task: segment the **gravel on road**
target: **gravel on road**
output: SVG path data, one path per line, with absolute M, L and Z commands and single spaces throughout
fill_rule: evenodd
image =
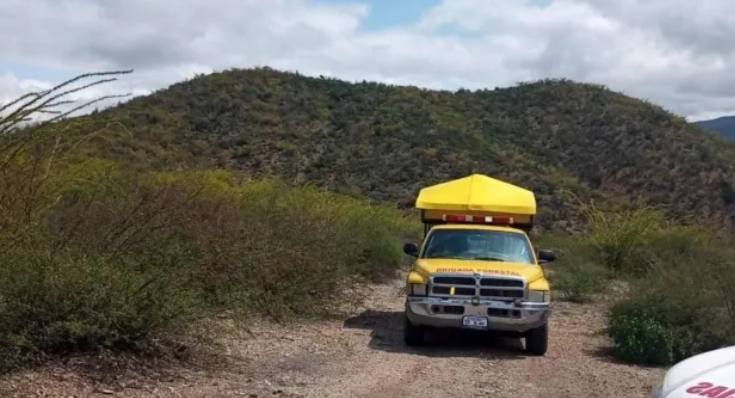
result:
M 610 355 L 610 343 L 604 333 L 606 309 L 603 304 L 576 304 L 555 301 L 550 322 L 550 347 L 544 357 L 527 356 L 523 351 L 520 339 L 491 338 L 486 335 L 455 332 L 434 333 L 426 347 L 415 348 L 404 346 L 402 339 L 403 311 L 404 299 L 400 292 L 403 280 L 397 279 L 387 283 L 366 286 L 367 295 L 364 303 L 340 320 L 282 323 L 258 321 L 236 334 L 223 339 L 218 353 L 205 359 L 161 364 L 136 361 L 130 366 L 122 365 L 112 370 L 101 371 L 85 360 L 49 364 L 41 368 L 22 371 L 0 378 L 0 395 L 23 397 L 85 397 L 89 396 L 152 397 L 414 397 L 421 398 L 457 396 L 468 397 L 624 397 L 628 398 L 647 397 L 664 370 L 618 363 Z

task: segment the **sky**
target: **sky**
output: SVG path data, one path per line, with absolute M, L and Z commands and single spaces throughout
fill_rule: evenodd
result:
M 85 92 L 87 96 L 129 92 L 140 96 L 198 74 L 232 68 L 264 66 L 316 76 L 325 75 L 352 81 L 365 80 L 449 90 L 504 87 L 545 78 L 563 78 L 606 85 L 611 89 L 652 102 L 693 121 L 735 113 L 735 1 L 727 0 L 222 0 L 2 0 L 0 10 L 0 104 L 27 91 L 41 89 L 83 72 L 132 68 L 136 71 L 119 82 Z

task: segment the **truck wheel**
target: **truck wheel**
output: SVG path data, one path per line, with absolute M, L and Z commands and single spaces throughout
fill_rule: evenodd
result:
M 411 346 L 418 346 L 423 344 L 424 340 L 425 328 L 421 326 L 414 325 L 405 317 L 404 326 L 404 341 L 406 345 Z
M 525 339 L 526 341 L 526 351 L 533 355 L 541 356 L 545 354 L 547 350 L 548 344 L 548 323 L 541 326 L 528 332 Z

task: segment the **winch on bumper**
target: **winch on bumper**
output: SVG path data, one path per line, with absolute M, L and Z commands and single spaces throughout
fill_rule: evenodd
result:
M 406 315 L 411 324 L 418 326 L 457 328 L 463 328 L 463 318 L 467 316 L 475 316 L 488 317 L 488 330 L 516 332 L 522 333 L 543 326 L 547 321 L 550 311 L 548 302 L 528 302 L 521 299 L 510 301 L 505 301 L 472 297 L 455 298 L 416 296 L 408 296 L 406 303 Z

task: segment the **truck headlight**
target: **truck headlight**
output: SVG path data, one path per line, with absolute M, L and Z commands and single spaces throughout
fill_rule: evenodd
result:
M 427 294 L 427 285 L 425 284 L 417 284 L 411 283 L 408 287 L 408 291 L 409 295 L 418 296 L 426 296 Z
M 550 301 L 550 292 L 548 291 L 536 290 L 530 290 L 529 292 L 527 301 L 532 302 L 546 303 Z

